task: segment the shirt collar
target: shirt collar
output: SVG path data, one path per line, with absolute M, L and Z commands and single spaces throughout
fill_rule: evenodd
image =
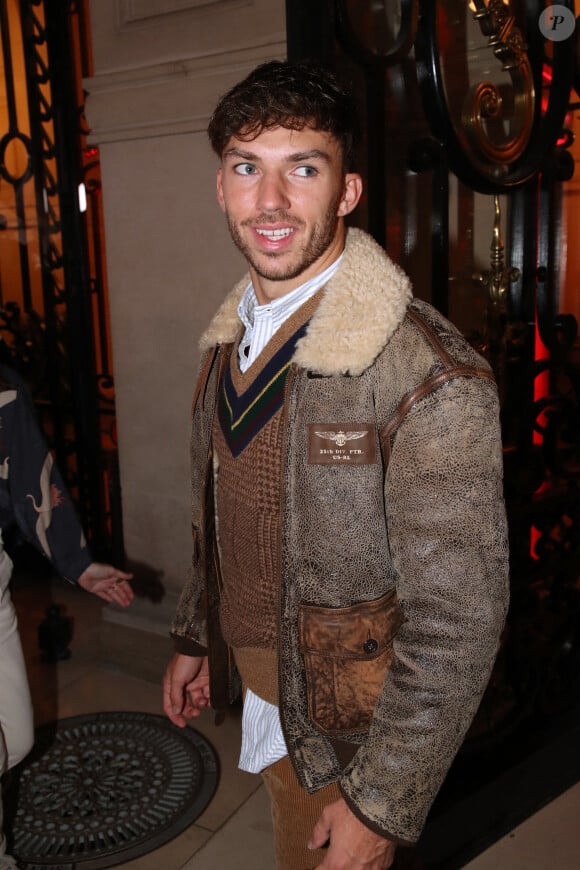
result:
M 294 290 L 270 302 L 260 305 L 255 294 L 252 282 L 249 283 L 244 292 L 238 306 L 238 314 L 245 328 L 250 330 L 253 328 L 256 311 L 269 309 L 273 314 L 282 314 L 284 310 L 295 310 L 312 296 L 321 287 L 328 282 L 337 270 L 343 257 L 343 253 L 322 272 L 305 282 Z

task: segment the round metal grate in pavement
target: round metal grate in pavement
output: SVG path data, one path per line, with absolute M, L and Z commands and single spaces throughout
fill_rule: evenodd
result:
M 11 804 L 13 853 L 28 870 L 93 870 L 115 866 L 147 853 L 178 835 L 196 819 L 213 797 L 219 778 L 216 753 L 204 737 L 192 728 L 178 729 L 162 716 L 128 712 L 111 712 L 65 719 L 37 730 L 35 747 L 12 783 L 6 801 L 7 808 Z

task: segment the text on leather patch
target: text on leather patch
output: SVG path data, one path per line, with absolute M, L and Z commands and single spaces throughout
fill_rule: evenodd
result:
M 376 463 L 376 446 L 374 425 L 355 423 L 317 424 L 308 424 L 308 460 L 309 464 L 340 465 L 351 465 L 372 464 Z

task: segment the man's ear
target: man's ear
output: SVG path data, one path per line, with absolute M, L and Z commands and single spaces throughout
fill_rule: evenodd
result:
M 225 212 L 225 203 L 223 191 L 222 180 L 222 169 L 220 166 L 217 171 L 216 184 L 216 188 L 217 200 L 220 207 L 223 212 Z
M 342 217 L 352 212 L 356 207 L 361 197 L 363 188 L 363 184 L 361 176 L 356 173 L 349 173 L 345 175 L 343 194 L 338 206 L 337 216 Z

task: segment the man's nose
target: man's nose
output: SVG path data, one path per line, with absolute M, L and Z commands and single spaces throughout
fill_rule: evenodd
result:
M 279 174 L 266 174 L 261 178 L 258 194 L 258 201 L 257 206 L 260 211 L 274 211 L 282 209 L 288 209 L 290 206 L 290 200 L 287 194 L 285 180 Z

